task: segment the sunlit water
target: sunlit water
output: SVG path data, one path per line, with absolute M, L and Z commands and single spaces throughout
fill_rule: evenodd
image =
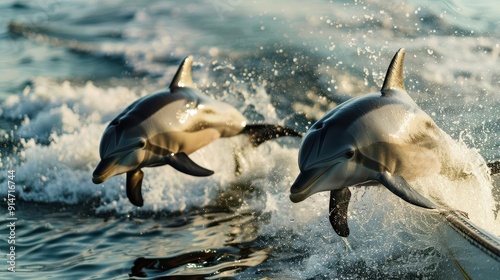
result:
M 473 181 L 449 182 L 440 177 L 422 178 L 414 182 L 421 192 L 444 204 L 467 212 L 473 221 L 499 236 L 499 177 L 490 178 L 484 160 L 500 159 L 500 84 L 499 5 L 494 1 L 411 1 L 399 5 L 388 1 L 253 1 L 131 1 L 3 1 L 0 5 L 0 61 L 1 135 L 2 197 L 7 197 L 7 170 L 16 170 L 16 274 L 8 274 L 6 262 L 2 261 L 0 278 L 75 279 L 91 278 L 104 279 L 182 277 L 189 279 L 203 278 L 278 279 L 410 279 L 451 277 L 457 273 L 436 234 L 443 222 L 438 215 L 407 204 L 382 187 L 355 188 L 349 210 L 350 237 L 343 240 L 332 231 L 327 218 L 328 194 L 317 194 L 296 205 L 288 200 L 289 188 L 298 172 L 297 157 L 300 139 L 281 139 L 253 148 L 244 136 L 219 140 L 191 155 L 194 161 L 216 172 L 209 178 L 196 178 L 182 174 L 167 166 L 144 170 L 144 208 L 132 207 L 125 195 L 124 176 L 116 176 L 100 186 L 91 182 L 91 172 L 99 160 L 98 145 L 106 124 L 135 99 L 167 86 L 181 59 L 190 54 L 195 55 L 194 80 L 202 91 L 237 108 L 252 121 L 285 124 L 303 132 L 317 119 L 340 102 L 380 88 L 388 63 L 398 48 L 406 47 L 405 83 L 413 99 L 454 139 L 457 161 L 466 161 Z M 6 238 L 2 238 L 0 251 L 4 256 L 9 249 Z M 7 209 L 3 206 L 2 225 L 7 225 Z

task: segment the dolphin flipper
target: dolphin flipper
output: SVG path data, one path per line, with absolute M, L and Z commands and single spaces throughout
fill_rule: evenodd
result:
M 339 190 L 332 190 L 330 193 L 329 216 L 329 220 L 334 230 L 339 236 L 343 237 L 347 237 L 349 234 L 349 230 L 347 220 L 347 213 L 349 201 L 351 196 L 351 191 L 347 188 L 343 188 Z
M 268 140 L 274 139 L 279 137 L 286 136 L 301 137 L 303 135 L 290 128 L 284 126 L 268 124 L 255 124 L 251 125 L 246 125 L 244 129 L 239 133 L 248 135 L 253 146 L 258 146 Z
M 144 174 L 141 169 L 137 169 L 137 170 L 130 171 L 126 173 L 126 192 L 130 202 L 135 205 L 139 207 L 143 206 L 144 202 L 142 196 L 141 191 Z
M 190 159 L 186 153 L 181 152 L 171 156 L 165 157 L 165 163 L 170 165 L 177 170 L 186 174 L 199 177 L 204 176 L 209 176 L 215 173 L 211 170 L 207 169 L 200 166 Z
M 404 200 L 412 204 L 422 207 L 431 209 L 435 209 L 436 205 L 423 196 L 421 195 L 412 188 L 403 177 L 392 174 L 386 171 L 378 174 L 377 179 L 379 182 L 392 192 Z

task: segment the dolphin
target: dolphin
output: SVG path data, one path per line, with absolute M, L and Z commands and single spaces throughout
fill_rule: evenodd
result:
M 290 190 L 290 201 L 297 203 L 318 192 L 330 191 L 329 219 L 333 228 L 338 235 L 346 237 L 350 234 L 347 222 L 347 210 L 351 193 L 347 187 L 369 185 L 375 183 L 380 183 L 393 193 L 411 204 L 430 209 L 436 208 L 435 204 L 414 190 L 408 182 L 418 177 L 443 172 L 447 155 L 447 149 L 443 140 L 446 135 L 425 112 L 420 109 L 405 90 L 403 74 L 403 67 L 405 52 L 403 47 L 394 56 L 387 71 L 383 85 L 380 92 L 372 93 L 346 101 L 329 112 L 309 129 L 304 138 L 299 151 L 299 164 L 300 172 Z
M 94 171 L 92 180 L 96 185 L 104 182 L 113 176 L 126 173 L 126 193 L 131 203 L 137 206 L 143 206 L 144 202 L 141 193 L 142 182 L 144 174 L 140 168 L 169 165 L 181 172 L 195 176 L 211 176 L 214 172 L 198 165 L 187 156 L 221 137 L 230 137 L 240 134 L 245 134 L 249 136 L 252 144 L 256 146 L 270 139 L 285 136 L 291 136 L 302 137 L 299 133 L 289 128 L 277 125 L 263 124 L 249 125 L 247 119 L 233 107 L 228 104 L 211 99 L 196 90 L 191 74 L 193 57 L 189 56 L 183 60 L 168 89 L 138 99 L 112 120 L 105 130 L 100 143 L 99 151 L 101 160 Z

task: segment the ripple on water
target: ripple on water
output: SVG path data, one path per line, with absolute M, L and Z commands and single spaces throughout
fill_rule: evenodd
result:
M 118 278 L 131 276 L 142 277 L 184 276 L 204 278 L 223 275 L 230 276 L 236 273 L 264 262 L 268 257 L 268 248 L 254 242 L 257 236 L 254 216 L 250 214 L 237 214 L 226 211 L 218 212 L 168 213 L 157 214 L 149 218 L 133 216 L 123 217 L 102 217 L 84 216 L 71 212 L 53 213 L 53 206 L 30 204 L 34 213 L 26 213 L 21 217 L 18 229 L 18 268 L 15 276 L 29 278 L 35 273 L 42 278 L 76 278 L 95 277 L 101 279 Z

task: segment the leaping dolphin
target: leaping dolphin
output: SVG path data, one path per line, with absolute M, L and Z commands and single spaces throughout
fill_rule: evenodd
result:
M 256 146 L 267 140 L 283 136 L 302 136 L 294 130 L 283 126 L 264 124 L 249 125 L 247 119 L 233 107 L 225 103 L 210 99 L 195 89 L 191 73 L 193 57 L 189 56 L 184 59 L 176 73 L 168 89 L 140 98 L 129 106 L 114 119 L 107 127 L 102 137 L 99 149 L 101 160 L 94 171 L 92 181 L 96 184 L 104 182 L 112 176 L 126 173 L 126 186 L 127 196 L 132 204 L 140 207 L 144 204 L 141 192 L 142 181 L 144 174 L 140 168 L 166 165 L 170 165 L 179 171 L 194 176 L 207 176 L 212 175 L 213 171 L 203 168 L 191 160 L 188 155 L 212 142 L 220 137 L 231 137 L 242 133 L 250 136 L 252 144 Z
M 347 223 L 347 209 L 351 194 L 348 187 L 378 182 L 395 194 L 409 203 L 426 208 L 436 208 L 435 204 L 414 190 L 407 181 L 422 176 L 442 172 L 447 150 L 443 141 L 445 134 L 424 111 L 422 111 L 405 90 L 403 75 L 404 49 L 400 49 L 390 63 L 381 91 L 351 99 L 335 108 L 314 124 L 307 133 L 301 145 L 299 156 L 300 173 L 291 187 L 290 199 L 294 202 L 299 202 L 320 191 L 330 191 L 330 222 L 338 235 L 345 237 L 349 235 L 349 229 Z

